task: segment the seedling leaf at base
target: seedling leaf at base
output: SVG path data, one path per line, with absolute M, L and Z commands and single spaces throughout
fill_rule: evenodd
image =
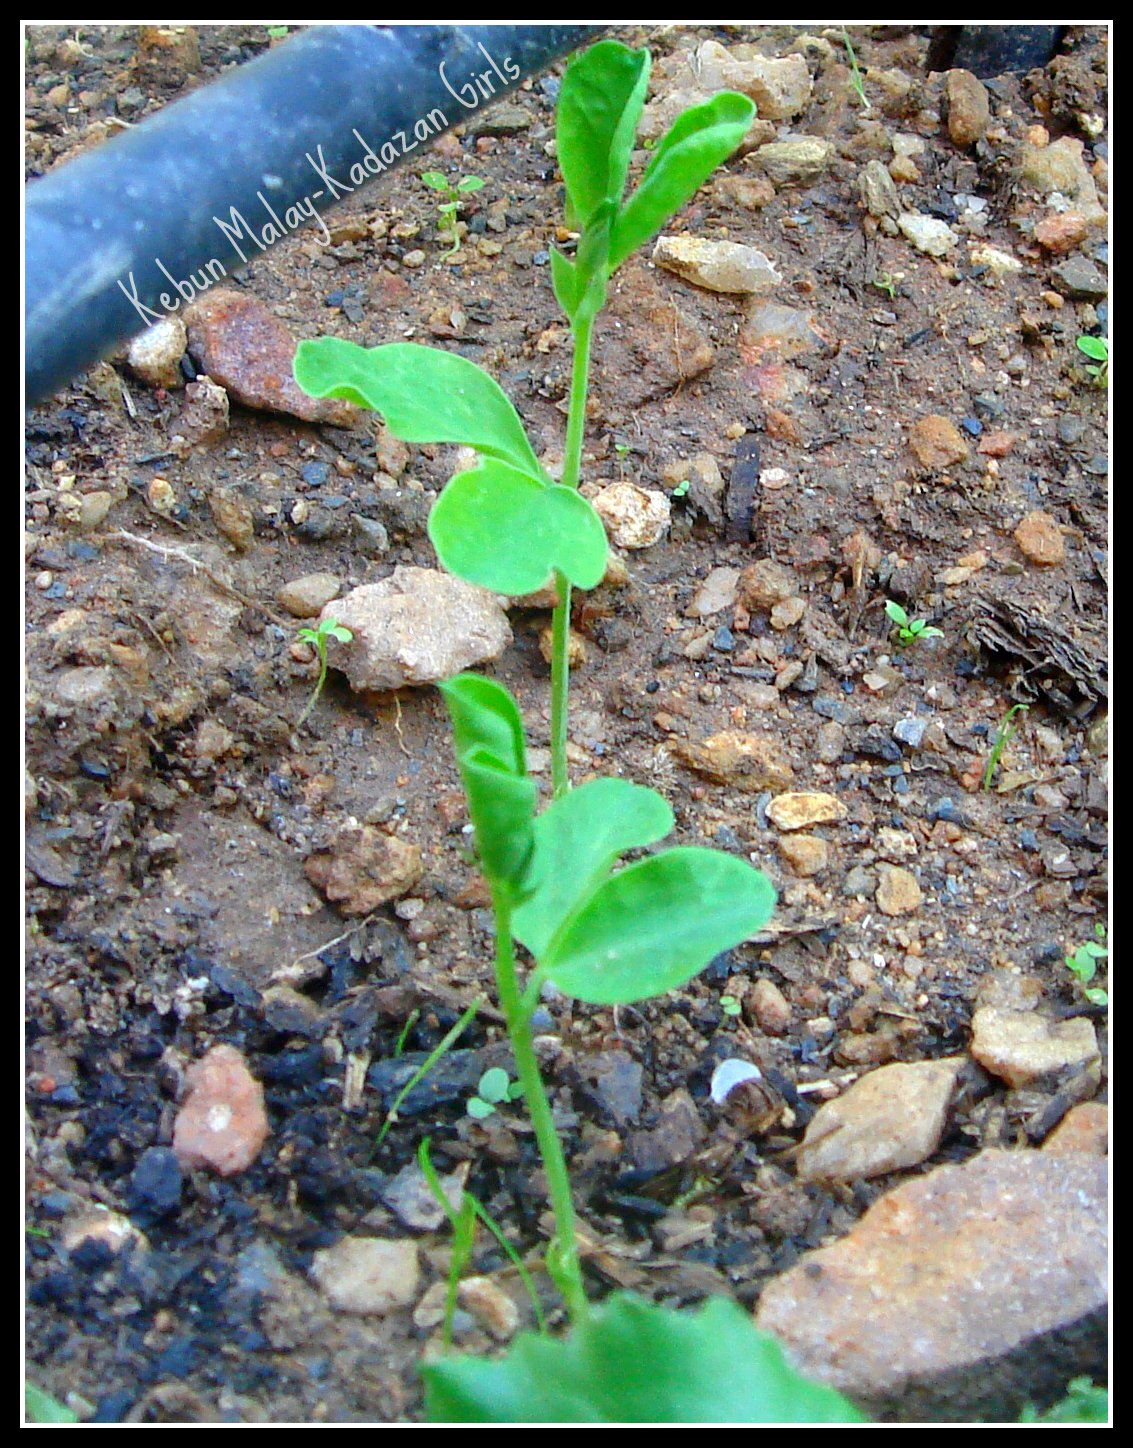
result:
M 450 443 L 470 446 L 488 457 L 495 457 L 541 480 L 544 476 L 515 408 L 495 380 L 474 363 L 454 353 L 413 343 L 392 343 L 368 349 L 340 338 L 324 338 L 300 342 L 294 362 L 294 375 L 300 387 L 311 396 L 340 398 L 382 413 L 389 431 L 404 441 L 417 444 Z
M 526 774 L 522 721 L 516 704 L 506 689 L 490 680 L 465 673 L 440 686 L 451 714 L 458 762 L 475 831 L 482 867 L 490 882 L 506 884 L 515 892 L 522 886 L 534 847 L 533 818 L 537 790 Z
M 538 884 L 534 894 L 517 910 L 512 920 L 515 935 L 538 959 L 548 949 L 557 930 L 627 850 L 643 847 L 664 838 L 674 827 L 673 813 L 667 802 L 654 791 L 621 779 L 609 778 L 590 781 L 560 798 L 536 819 L 535 829 Z
M 865 1421 L 857 1409 L 835 1390 L 808 1380 L 791 1368 L 776 1340 L 756 1329 L 747 1313 L 726 1298 L 711 1299 L 696 1313 L 675 1313 L 628 1294 L 614 1294 L 560 1341 L 525 1332 L 504 1359 L 446 1358 L 424 1366 L 427 1415 L 433 1423 L 708 1423 L 712 1424 L 853 1423 Z
M 557 569 L 574 585 L 588 590 L 602 580 L 608 562 L 608 541 L 602 521 L 590 502 L 575 490 L 544 482 L 497 459 L 487 459 L 477 468 L 457 474 L 446 486 L 433 508 L 428 521 L 428 534 L 444 567 L 459 577 L 499 592 L 518 595 L 539 590 Z
M 749 938 L 769 919 L 776 895 L 768 879 L 748 863 L 719 851 L 683 846 L 629 866 L 600 884 L 557 934 L 539 961 L 541 975 L 566 993 L 591 1004 L 626 1004 L 664 993 L 687 982 L 713 958 Z

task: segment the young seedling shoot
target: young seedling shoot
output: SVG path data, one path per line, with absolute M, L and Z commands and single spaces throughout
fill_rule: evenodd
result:
M 924 619 L 910 619 L 908 613 L 902 606 L 891 600 L 887 600 L 885 606 L 886 613 L 896 626 L 894 631 L 899 647 L 904 648 L 931 637 L 943 637 L 943 631 L 935 627 L 929 626 Z
M 469 1116 L 479 1121 L 494 1114 L 498 1106 L 515 1100 L 522 1096 L 522 1085 L 518 1082 L 510 1081 L 507 1072 L 501 1068 L 495 1067 L 488 1070 L 482 1075 L 478 1084 L 477 1093 L 467 1100 L 466 1107 Z
M 555 1223 L 544 1264 L 565 1303 L 573 1328 L 564 1341 L 523 1333 L 503 1361 L 446 1356 L 425 1366 L 427 1412 L 432 1422 L 860 1422 L 860 1414 L 837 1393 L 801 1378 L 737 1304 L 718 1298 L 696 1315 L 673 1312 L 624 1293 L 591 1310 L 583 1282 L 567 1161 L 534 1048 L 533 1019 L 544 984 L 599 1008 L 637 1002 L 683 986 L 720 954 L 750 939 L 771 916 L 776 898 L 769 880 L 743 858 L 699 847 L 675 847 L 620 863 L 628 852 L 649 851 L 674 828 L 673 812 L 660 794 L 617 777 L 593 779 L 572 790 L 567 772 L 568 634 L 572 588 L 596 587 L 607 568 L 608 546 L 602 520 L 579 490 L 592 332 L 617 267 L 661 229 L 742 141 L 755 114 L 750 99 L 727 91 L 685 111 L 656 146 L 628 199 L 627 178 L 649 79 L 650 55 L 606 39 L 571 61 L 562 79 L 557 116 L 557 155 L 566 189 L 567 226 L 579 234 L 573 256 L 553 250 L 550 268 L 555 296 L 570 322 L 574 347 L 562 475 L 558 482 L 542 467 L 513 405 L 490 375 L 457 354 L 406 342 L 367 349 L 333 337 L 301 343 L 294 363 L 297 382 L 312 396 L 342 398 L 380 412 L 390 433 L 411 444 L 459 444 L 478 453 L 478 463 L 451 478 L 432 509 L 428 531 L 441 563 L 451 573 L 499 593 L 524 596 L 553 582 L 556 594 L 551 672 L 552 803 L 539 815 L 519 707 L 501 683 L 465 673 L 440 685 L 452 722 L 456 756 L 495 920 L 495 979 L 522 1094 L 542 1161 Z
M 1104 389 L 1108 384 L 1109 349 L 1107 338 L 1085 335 L 1077 338 L 1076 345 L 1079 350 L 1092 360 L 1093 365 L 1087 365 L 1084 370 L 1092 379 L 1096 387 Z
M 315 647 L 320 667 L 319 675 L 313 693 L 296 723 L 296 730 L 302 727 L 316 705 L 324 687 L 328 670 L 328 643 L 332 639 L 345 644 L 353 640 L 353 632 L 332 618 L 321 620 L 316 628 L 305 627 L 298 630 L 296 637 L 298 641 L 307 643 Z
M 1090 986 L 1097 972 L 1099 961 L 1107 958 L 1109 953 L 1106 943 L 1106 927 L 1100 923 L 1095 926 L 1095 940 L 1082 943 L 1065 957 L 1066 965 L 1082 986 L 1085 998 L 1093 1005 L 1108 1006 L 1108 994 L 1103 988 Z
M 557 114 L 557 150 L 566 190 L 567 224 L 579 233 L 573 257 L 552 250 L 549 265 L 555 296 L 570 322 L 574 347 L 562 475 L 557 483 L 542 467 L 514 407 L 493 378 L 456 353 L 411 343 L 391 343 L 368 349 L 346 340 L 326 338 L 301 342 L 293 365 L 297 382 L 311 396 L 342 398 L 381 412 L 388 431 L 408 443 L 464 445 L 479 454 L 479 464 L 452 478 L 432 509 L 428 531 L 441 563 L 450 573 L 504 594 L 534 593 L 553 581 L 558 600 L 552 622 L 552 778 L 556 798 L 569 788 L 566 753 L 569 676 L 568 638 L 572 588 L 593 589 L 606 573 L 608 546 L 602 520 L 579 491 L 592 333 L 612 276 L 636 249 L 651 239 L 741 143 L 755 115 L 754 103 L 746 96 L 726 91 L 685 111 L 655 147 L 635 189 L 626 197 L 630 161 L 648 86 L 650 55 L 607 39 L 572 60 L 563 78 Z
M 429 171 L 422 174 L 421 179 L 424 184 L 444 197 L 438 208 L 440 220 L 439 229 L 442 234 L 447 233 L 452 244 L 451 249 L 442 256 L 442 261 L 449 261 L 461 251 L 461 225 L 457 217 L 464 197 L 482 188 L 485 183 L 482 178 L 474 176 L 464 176 L 454 185 L 441 172 Z
M 1030 706 L 1022 702 L 1009 707 L 998 727 L 982 780 L 983 792 L 989 792 L 1005 748 L 1019 727 L 1014 721 L 1016 715 L 1028 710 Z

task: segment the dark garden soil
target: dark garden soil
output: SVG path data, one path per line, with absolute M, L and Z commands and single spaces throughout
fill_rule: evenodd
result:
M 722 1292 L 746 1304 L 805 1251 L 840 1237 L 906 1172 L 828 1189 L 797 1180 L 793 1153 L 818 1103 L 876 1065 L 964 1054 L 977 987 L 996 968 L 1032 977 L 1055 1013 L 1093 1013 L 1105 1053 L 1105 1011 L 1087 1004 L 1063 957 L 1107 919 L 1107 404 L 1074 341 L 1106 323 L 1104 292 L 1061 283 L 1032 231 L 1047 210 L 1020 175 L 1029 128 L 1080 138 L 1104 204 L 1107 142 L 1079 118 L 1107 113 L 1107 35 L 1071 29 L 1055 66 L 990 82 L 991 130 L 972 147 L 950 140 L 925 29 L 878 25 L 853 32 L 872 107 L 863 111 L 838 32 L 815 30 L 810 107 L 778 128 L 831 141 L 830 164 L 811 180 L 776 186 L 741 155 L 703 189 L 670 230 L 762 248 L 783 278 L 773 299 L 802 315 L 789 337 L 760 338 L 744 298 L 702 290 L 639 256 L 622 269 L 598 328 L 584 476 L 587 485 L 626 479 L 672 497 L 672 528 L 659 544 L 625 554 L 629 584 L 577 600 L 586 659 L 573 676 L 574 778 L 613 773 L 662 789 L 677 812 L 677 837 L 749 856 L 775 880 L 780 902 L 768 930 L 668 997 L 618 1012 L 552 1000 L 544 1017 L 542 1055 L 574 1180 L 593 1295 L 624 1285 L 676 1306 Z M 487 1004 L 379 1147 L 376 1136 L 407 1062 L 420 1062 L 490 981 L 491 935 L 438 692 L 356 696 L 338 672 L 297 732 L 317 671 L 278 592 L 296 577 L 329 572 L 347 589 L 435 559 L 423 528 L 431 499 L 453 470 L 451 449 L 391 449 L 374 422 L 350 432 L 233 406 L 228 433 L 181 456 L 172 448 L 185 393 L 147 389 L 118 361 L 103 363 L 28 416 L 26 485 L 27 1377 L 89 1418 L 147 1423 L 416 1421 L 422 1412 L 416 1365 L 439 1331 L 421 1297 L 444 1277 L 450 1235 L 389 1189 L 428 1134 L 439 1170 L 457 1169 L 534 1265 L 546 1239 L 544 1182 L 520 1107 L 475 1122 L 465 1107 L 484 1068 L 508 1059 L 498 1012 Z M 570 352 L 546 263 L 562 207 L 551 142 L 558 69 L 516 92 L 499 135 L 490 111 L 330 215 L 331 246 L 308 228 L 253 260 L 238 283 L 301 337 L 435 341 L 487 366 L 514 400 L 541 454 L 560 455 Z M 37 176 L 268 46 L 265 30 L 200 29 L 201 71 L 139 61 L 137 29 L 31 30 L 27 56 L 28 165 Z M 168 1146 L 185 1069 L 218 1042 L 236 1046 L 265 1089 L 271 1134 L 253 1166 L 230 1177 L 177 1170 Z M 847 813 L 794 855 L 742 778 L 694 772 L 690 748 L 729 729 L 777 740 L 800 788 L 836 794 Z M 359 920 L 337 914 L 303 874 L 307 856 L 333 845 L 353 819 L 420 846 L 426 870 L 410 896 Z M 383 1317 L 339 1313 L 307 1276 L 314 1253 L 351 1234 L 417 1240 L 422 1271 L 415 1303 Z M 1037 1146 L 1081 1092 L 1014 1091 L 974 1066 L 938 1150 L 917 1172 L 993 1147 Z M 982 214 L 985 231 L 936 260 L 866 214 L 858 181 L 869 160 L 891 162 L 895 133 L 922 137 L 901 205 L 956 225 Z M 521 702 L 538 762 L 548 742 L 547 612 L 513 610 L 514 644 L 492 669 Z M 801 608 L 774 619 L 735 600 L 699 617 L 698 591 L 710 572 L 766 558 L 790 569 Z M 712 39 L 785 56 L 805 30 L 729 28 L 618 32 L 663 59 Z M 446 264 L 423 168 L 454 163 L 486 184 L 466 201 L 464 249 Z M 707 1098 L 713 1066 L 732 1054 L 759 1062 L 772 1092 L 766 1112 L 737 1123 Z M 66 1222 L 94 1203 L 128 1216 L 149 1247 L 62 1246 Z M 965 455 L 910 451 L 914 423 L 943 416 Z M 943 632 L 902 650 L 891 640 L 886 598 Z M 909 868 L 920 890 L 891 915 L 876 900 L 889 861 Z M 506 1260 L 485 1233 L 475 1263 L 529 1313 Z M 1001 720 L 1023 702 L 991 789 L 980 786 Z M 1104 226 L 1071 254 L 1106 272 Z M 492 1336 L 462 1312 L 460 1346 L 490 1351 Z M 969 261 L 981 240 L 1021 265 Z M 253 521 L 237 552 L 232 527 L 226 501 Z M 112 496 L 102 518 L 74 501 L 96 491 Z

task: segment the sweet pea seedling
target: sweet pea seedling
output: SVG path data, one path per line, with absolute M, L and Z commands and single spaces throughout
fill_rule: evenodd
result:
M 485 183 L 482 177 L 464 176 L 454 185 L 440 172 L 430 171 L 422 174 L 421 180 L 429 188 L 440 193 L 444 198 L 438 208 L 440 219 L 439 229 L 443 233 L 447 232 L 452 243 L 451 249 L 440 258 L 446 262 L 461 251 L 461 228 L 457 218 L 461 202 L 464 197 L 482 188 Z
M 635 135 L 644 105 L 650 68 L 650 54 L 606 39 L 572 60 L 562 78 L 557 115 L 557 152 L 565 186 L 568 224 L 580 233 L 573 256 L 552 250 L 550 268 L 555 296 L 570 322 L 575 347 L 561 482 L 555 483 L 541 466 L 516 411 L 496 382 L 472 362 L 443 350 L 407 343 L 392 343 L 369 349 L 333 337 L 302 342 L 293 364 L 297 383 L 312 396 L 341 398 L 381 412 L 389 432 L 409 443 L 464 445 L 479 453 L 479 464 L 451 478 L 430 514 L 429 534 L 443 567 L 469 581 L 512 596 L 535 592 L 553 580 L 559 601 L 552 624 L 552 775 L 556 797 L 567 790 L 566 736 L 571 588 L 592 589 L 604 575 L 608 551 L 604 526 L 590 503 L 578 493 L 593 325 L 605 302 L 609 280 L 631 253 L 654 236 L 740 144 L 756 114 L 748 97 L 726 91 L 683 112 L 653 150 L 635 189 L 625 196 Z
M 321 620 L 316 628 L 305 627 L 298 630 L 296 637 L 298 641 L 311 644 L 316 650 L 320 666 L 319 676 L 311 697 L 296 723 L 296 730 L 302 726 L 316 705 L 325 684 L 328 668 L 328 643 L 332 639 L 345 644 L 353 641 L 353 632 L 332 618 Z
M 885 609 L 888 616 L 897 626 L 896 631 L 897 641 L 900 647 L 907 647 L 923 639 L 931 637 L 943 637 L 943 630 L 929 626 L 924 619 L 910 620 L 908 613 L 902 606 L 891 600 L 886 600 Z
M 596 1007 L 629 1004 L 681 987 L 719 955 L 751 938 L 770 917 L 776 898 L 769 880 L 744 859 L 704 848 L 682 846 L 644 855 L 674 829 L 674 814 L 660 794 L 620 778 L 599 778 L 571 791 L 566 766 L 569 619 L 572 587 L 592 588 L 603 578 L 609 549 L 600 516 L 578 490 L 593 326 L 617 267 L 664 226 L 743 140 L 756 111 L 749 98 L 728 91 L 684 112 L 655 146 L 635 187 L 626 195 L 635 135 L 647 92 L 650 55 L 607 39 L 571 61 L 561 82 L 556 147 L 566 192 L 567 225 L 580 234 L 573 255 L 550 253 L 554 295 L 570 322 L 574 348 L 562 476 L 558 483 L 542 468 L 515 408 L 492 377 L 461 356 L 404 342 L 366 349 L 333 337 L 301 343 L 295 359 L 295 379 L 312 396 L 342 398 L 382 413 L 388 432 L 412 444 L 462 444 L 478 454 L 478 463 L 451 478 L 432 509 L 428 531 L 443 567 L 469 581 L 512 596 L 555 585 L 551 690 L 552 803 L 538 815 L 536 783 L 528 775 L 523 721 L 513 696 L 496 681 L 466 673 L 440 685 L 452 722 L 456 756 L 495 920 L 495 976 L 518 1078 L 545 1171 L 555 1224 L 544 1262 L 569 1311 L 573 1330 L 565 1341 L 526 1335 L 504 1362 L 447 1357 L 424 1368 L 429 1417 L 448 1422 L 625 1421 L 858 1421 L 860 1416 L 840 1395 L 801 1379 L 737 1305 L 717 1300 L 693 1318 L 626 1295 L 590 1313 L 583 1285 L 569 1175 L 534 1046 L 533 1019 L 545 984 Z M 469 1213 L 454 1215 L 459 1253 L 466 1260 L 471 1238 Z M 478 1097 L 488 1106 L 500 1083 L 486 1073 Z M 522 979 L 515 942 L 528 950 L 533 964 Z

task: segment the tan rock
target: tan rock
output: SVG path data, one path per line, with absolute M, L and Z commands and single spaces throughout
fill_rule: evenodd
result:
M 458 1303 L 467 1311 L 498 1341 L 508 1341 L 518 1329 L 520 1320 L 519 1311 L 513 1298 L 489 1277 L 476 1275 L 462 1278 L 458 1290 Z
M 966 1061 L 961 1056 L 931 1061 L 883 1066 L 858 1080 L 843 1095 L 823 1105 L 813 1119 L 797 1152 L 798 1176 L 805 1181 L 849 1181 L 876 1176 L 920 1163 L 935 1151 L 940 1142 L 955 1081 Z
M 381 582 L 355 588 L 322 611 L 321 619 L 332 617 L 354 634 L 349 644 L 330 641 L 330 662 L 346 674 L 354 690 L 385 690 L 435 683 L 500 656 L 513 637 L 507 617 L 492 593 L 437 570 L 401 566 Z
M 814 136 L 799 136 L 771 142 L 759 147 L 755 154 L 755 160 L 777 186 L 805 186 L 815 183 L 827 169 L 835 153 L 835 148 L 831 143 Z
M 910 431 L 909 444 L 919 464 L 929 472 L 939 472 L 968 458 L 969 450 L 958 430 L 948 417 L 940 415 L 931 415 L 918 419 Z
M 219 531 L 240 552 L 248 551 L 254 540 L 254 512 L 248 500 L 232 489 L 216 488 L 210 491 L 208 499 L 211 514 Z
M 740 569 L 720 567 L 711 570 L 685 611 L 687 616 L 697 618 L 711 617 L 732 606 L 736 601 Z
M 849 1394 L 875 1418 L 988 1423 L 1017 1423 L 1024 1398 L 1037 1387 L 1034 1372 L 1019 1373 L 1018 1362 L 1050 1364 L 1041 1373 L 1042 1388 L 1056 1398 L 1075 1374 L 1105 1369 L 1108 1267 L 1106 1163 L 1083 1157 L 1024 1151 L 983 1153 L 962 1165 L 948 1165 L 903 1184 L 877 1201 L 846 1237 L 813 1253 L 765 1285 L 756 1324 L 777 1337 L 798 1369 Z
M 813 83 L 805 57 L 795 54 L 779 58 L 768 58 L 746 47 L 735 47 L 730 50 L 714 41 L 706 41 L 697 48 L 694 61 L 694 71 L 698 85 L 708 96 L 727 89 L 740 91 L 755 101 L 759 118 L 770 121 L 790 119 L 802 113 L 810 99 Z
M 720 732 L 698 744 L 674 738 L 668 745 L 671 754 L 697 773 L 722 784 L 728 784 L 748 792 L 757 793 L 767 789 L 783 788 L 792 781 L 793 772 L 783 753 L 778 741 L 768 736 L 758 736 L 732 730 Z
M 342 580 L 334 574 L 322 572 L 307 575 L 291 580 L 280 588 L 277 597 L 282 607 L 294 617 L 304 619 L 317 617 L 337 595 L 342 585 Z
M 946 74 L 945 84 L 948 112 L 948 128 L 950 138 L 955 145 L 966 148 L 983 139 L 990 123 L 990 104 L 987 90 L 975 75 L 965 69 L 953 69 Z
M 806 600 L 795 596 L 779 601 L 771 607 L 769 620 L 771 627 L 777 631 L 784 631 L 797 625 L 805 615 L 807 608 Z
M 777 603 L 795 595 L 797 584 L 793 570 L 766 557 L 745 568 L 740 575 L 737 598 L 741 605 L 750 611 L 759 609 L 769 610 Z
M 345 916 L 366 916 L 383 905 L 408 893 L 420 879 L 424 869 L 421 851 L 417 845 L 367 826 L 346 828 L 329 849 L 312 854 L 305 863 L 304 874 Z
M 1056 1078 L 1068 1071 L 1087 1067 L 1100 1060 L 1095 1028 L 1090 1021 L 1079 1017 L 1057 1022 L 1032 1011 L 1020 1011 L 984 1006 L 973 1014 L 971 1052 L 984 1068 L 1015 1088 L 1030 1087 L 1048 1078 Z
M 585 664 L 587 657 L 587 647 L 585 637 L 572 628 L 568 631 L 568 651 L 569 669 L 574 670 L 580 668 Z M 553 627 L 549 625 L 540 630 L 538 639 L 540 654 L 549 665 L 552 661 L 554 644 L 553 637 Z
M 418 1249 L 413 1241 L 349 1236 L 332 1247 L 314 1252 L 309 1275 L 336 1310 L 347 1313 L 384 1316 L 397 1309 L 410 1306 L 416 1299 L 419 1281 Z
M 922 904 L 923 896 L 919 883 L 911 872 L 899 866 L 884 864 L 879 867 L 879 883 L 875 898 L 880 911 L 889 916 L 897 916 L 915 912 Z
M 828 864 L 829 847 L 826 840 L 816 836 L 804 834 L 786 834 L 778 842 L 778 848 L 781 855 L 795 873 L 803 877 L 811 877 L 821 872 Z
M 745 997 L 745 1005 L 762 1031 L 769 1035 L 777 1036 L 785 1034 L 790 1028 L 793 1012 L 790 1004 L 778 986 L 773 981 L 761 976 L 752 985 Z
M 668 497 L 661 493 L 640 488 L 630 482 L 616 482 L 601 490 L 593 500 L 595 509 L 603 519 L 612 542 L 618 547 L 637 550 L 652 546 L 660 540 L 668 530 L 671 516 L 671 505 Z
M 1058 1154 L 1080 1153 L 1103 1158 L 1108 1155 L 1109 1132 L 1108 1107 L 1104 1104 L 1096 1102 L 1085 1102 L 1072 1107 L 1059 1125 L 1043 1142 L 1042 1151 Z
M 185 1096 L 174 1122 L 172 1147 L 181 1163 L 188 1168 L 207 1167 L 224 1177 L 246 1170 L 255 1160 L 269 1134 L 262 1086 L 250 1072 L 240 1051 L 228 1044 L 217 1045 L 185 1072 Z
M 767 814 L 776 828 L 782 831 L 795 831 L 809 828 L 817 824 L 837 823 L 845 819 L 847 814 L 846 806 L 835 796 L 821 792 L 793 792 L 780 794 L 767 805 Z
M 689 236 L 660 236 L 654 245 L 652 257 L 656 264 L 701 288 L 715 292 L 742 295 L 765 295 L 780 285 L 781 279 L 768 257 L 753 247 L 733 242 L 715 241 Z
M 1027 559 L 1038 566 L 1055 566 L 1064 562 L 1066 554 L 1065 541 L 1056 521 L 1052 516 L 1041 510 L 1034 510 L 1021 521 L 1014 531 L 1015 540 Z
M 186 379 L 179 366 L 187 348 L 186 328 L 180 317 L 168 316 L 156 320 L 130 342 L 127 354 L 127 364 L 134 375 L 147 385 L 154 388 L 177 389 L 184 387 Z

